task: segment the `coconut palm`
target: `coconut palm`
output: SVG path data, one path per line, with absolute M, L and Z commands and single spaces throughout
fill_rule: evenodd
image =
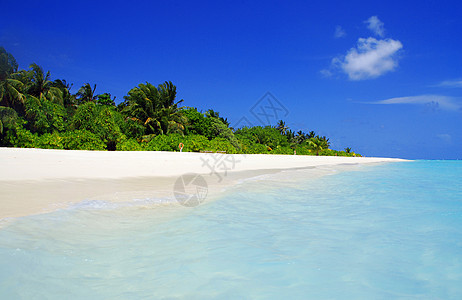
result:
M 285 122 L 281 120 L 279 121 L 278 122 L 278 123 L 276 127 L 280 132 L 281 134 L 285 135 L 288 129 L 288 128 L 285 123 Z
M 188 120 L 183 114 L 182 110 L 178 108 L 176 103 L 170 106 L 163 108 L 159 111 L 157 115 L 157 119 L 159 120 L 157 124 L 161 134 L 165 134 L 178 132 L 179 133 L 183 133 L 186 124 Z
M 307 138 L 306 134 L 301 131 L 302 130 L 298 131 L 296 137 L 295 137 L 297 144 L 302 144 Z
M 4 106 L 13 108 L 20 111 L 24 103 L 25 97 L 21 91 L 23 84 L 18 80 L 11 78 L 5 78 L 4 80 L 0 80 L 0 106 Z
M 157 87 L 147 82 L 145 84 L 141 84 L 129 91 L 128 96 L 125 97 L 125 104 L 122 111 L 127 117 L 144 125 L 148 134 L 167 134 L 171 131 L 177 131 L 182 132 L 184 129 L 184 125 L 187 121 L 178 105 L 184 101 L 182 100 L 175 102 L 176 94 L 176 87 L 170 82 L 165 82 Z
M 125 105 L 121 112 L 131 119 L 143 125 L 146 129 L 147 133 L 155 133 L 158 126 L 159 125 L 154 118 L 156 110 L 156 106 L 158 101 L 158 92 L 155 86 L 147 82 L 144 84 L 140 84 L 128 92 L 128 96 L 125 96 Z
M 95 93 L 96 88 L 96 84 L 94 84 L 93 89 L 89 83 L 85 83 L 78 91 L 76 95 L 77 100 L 79 105 L 88 102 L 96 102 L 97 98 L 97 96 Z
M 31 70 L 30 71 L 31 76 L 30 81 L 27 88 L 27 94 L 41 100 L 46 99 L 56 103 L 62 103 L 63 99 L 62 91 L 58 88 L 54 86 L 52 81 L 50 79 L 50 72 L 48 71 L 45 73 L 39 65 L 32 63 L 30 66 Z
M 315 151 L 316 155 L 318 156 L 320 151 L 324 150 L 325 143 L 320 139 L 316 137 L 311 139 L 310 139 L 308 143 L 310 148 Z
M 9 128 L 14 127 L 15 123 L 18 118 L 18 116 L 15 110 L 11 108 L 7 107 L 0 106 L 0 136 L 2 135 L 5 130 L 5 128 Z
M 14 57 L 9 53 L 2 47 L 0 47 L 0 105 L 17 109 L 17 110 L 21 110 L 22 106 L 23 106 L 25 97 L 21 91 L 23 87 L 23 83 L 15 78 L 14 79 L 14 75 L 18 69 L 18 65 Z
M 57 88 L 62 92 L 63 104 L 66 107 L 76 106 L 76 100 L 75 95 L 72 95 L 70 91 L 73 85 L 66 82 L 66 80 L 62 79 L 57 79 L 53 81 L 52 86 Z
M 18 69 L 18 65 L 15 59 L 12 54 L 8 53 L 4 48 L 0 46 L 0 80 L 5 80 L 11 74 L 16 73 Z

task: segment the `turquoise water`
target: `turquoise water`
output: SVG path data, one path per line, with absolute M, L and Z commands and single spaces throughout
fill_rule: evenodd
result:
M 356 167 L 354 171 L 334 172 L 321 178 L 301 179 L 308 171 L 288 172 L 245 182 L 223 194 L 219 199 L 193 208 L 187 208 L 174 205 L 154 208 L 149 206 L 118 207 L 104 202 L 89 202 L 67 210 L 19 219 L 8 223 L 0 229 L 0 295 L 2 299 L 238 299 L 388 299 L 393 298 L 462 299 L 462 161 L 417 161 Z

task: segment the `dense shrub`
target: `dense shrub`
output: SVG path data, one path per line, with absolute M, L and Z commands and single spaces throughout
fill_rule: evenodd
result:
M 32 96 L 27 96 L 25 103 L 25 115 L 28 122 L 26 126 L 31 132 L 41 134 L 46 133 L 50 133 L 56 131 L 64 131 L 64 119 L 66 114 L 66 110 L 63 106 L 53 102 L 44 98 L 39 99 Z
M 244 147 L 255 143 L 264 145 L 268 147 L 270 152 L 278 146 L 283 147 L 290 146 L 286 136 L 281 134 L 278 129 L 268 126 L 263 127 L 259 126 L 251 127 L 252 128 L 245 127 L 237 130 L 235 135 L 242 143 Z
M 134 120 L 130 118 L 125 118 L 119 113 L 115 113 L 114 116 L 116 122 L 123 134 L 129 138 L 134 139 L 138 139 L 144 135 L 145 133 L 145 127 L 137 121 Z
M 196 108 L 187 108 L 182 111 L 185 117 L 188 119 L 187 124 L 185 127 L 185 135 L 202 135 L 210 140 L 214 137 L 212 132 L 211 119 L 206 117 L 202 112 L 198 112 Z
M 185 137 L 181 139 L 181 141 L 184 145 L 183 151 L 186 152 L 193 152 L 208 151 L 210 145 L 210 141 L 204 136 L 200 135 L 191 135 Z
M 262 144 L 247 144 L 242 146 L 240 153 L 247 154 L 267 154 L 270 152 L 269 147 Z
M 11 145 L 15 147 L 26 148 L 33 148 L 37 147 L 38 149 L 38 138 L 37 134 L 33 134 L 28 130 L 23 127 L 22 124 L 17 124 L 13 131 L 12 130 L 8 131 L 6 136 L 5 139 L 6 140 L 8 145 Z
M 60 133 L 54 132 L 56 133 L 47 133 L 42 135 L 37 138 L 37 146 L 38 148 L 47 149 L 65 149 L 63 143 L 63 137 Z
M 117 144 L 117 149 L 115 150 L 122 151 L 140 151 L 144 150 L 142 145 L 134 139 L 130 139 L 124 138 Z
M 71 128 L 78 130 L 83 130 L 88 131 L 99 137 L 106 146 L 104 147 L 108 150 L 116 150 L 117 144 L 122 139 L 122 133 L 118 125 L 118 120 L 120 124 L 121 117 L 118 112 L 116 112 L 114 108 L 110 106 L 101 105 L 97 105 L 93 102 L 87 102 L 79 107 L 72 119 Z
M 76 150 L 106 150 L 106 144 L 95 134 L 89 131 L 85 130 L 75 130 L 67 132 L 62 135 L 62 139 L 63 149 Z
M 169 135 L 160 135 L 156 136 L 144 145 L 144 149 L 148 150 L 149 151 L 179 151 L 179 150 L 178 146 L 180 142 L 184 141 L 180 135 L 176 134 L 173 134 Z
M 234 145 L 228 140 L 224 138 L 222 138 L 218 137 L 210 141 L 208 146 L 206 149 L 213 152 L 224 151 L 227 153 L 231 154 L 238 153 L 238 151 Z
M 6 139 L 6 137 L 9 131 L 13 131 L 10 133 L 13 133 L 16 127 L 19 120 L 18 116 L 15 110 L 11 108 L 7 107 L 0 106 L 0 146 L 8 146 L 9 144 L 8 139 Z

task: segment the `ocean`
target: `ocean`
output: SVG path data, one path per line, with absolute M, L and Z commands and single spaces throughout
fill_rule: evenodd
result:
M 316 176 L 318 169 L 287 171 L 246 180 L 226 190 L 215 199 L 194 207 L 171 204 L 156 205 L 153 201 L 138 201 L 131 206 L 92 200 L 56 212 L 3 221 L 0 231 L 0 299 L 391 299 L 462 299 L 462 161 L 411 161 L 375 165 L 321 167 L 323 176 Z

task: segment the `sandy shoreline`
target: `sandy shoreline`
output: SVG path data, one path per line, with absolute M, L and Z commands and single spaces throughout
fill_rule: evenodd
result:
M 220 186 L 232 185 L 235 180 L 287 169 L 340 165 L 376 163 L 401 161 L 400 159 L 382 158 L 323 157 L 309 156 L 267 155 L 231 155 L 196 153 L 162 152 L 120 152 L 88 151 L 0 148 L 0 219 L 29 215 L 51 211 L 88 199 L 98 199 L 108 201 L 128 201 L 127 195 L 139 194 L 140 199 L 149 194 L 158 198 L 173 197 L 173 184 L 178 177 L 187 173 L 206 174 L 215 178 L 209 188 L 209 192 L 218 191 Z

